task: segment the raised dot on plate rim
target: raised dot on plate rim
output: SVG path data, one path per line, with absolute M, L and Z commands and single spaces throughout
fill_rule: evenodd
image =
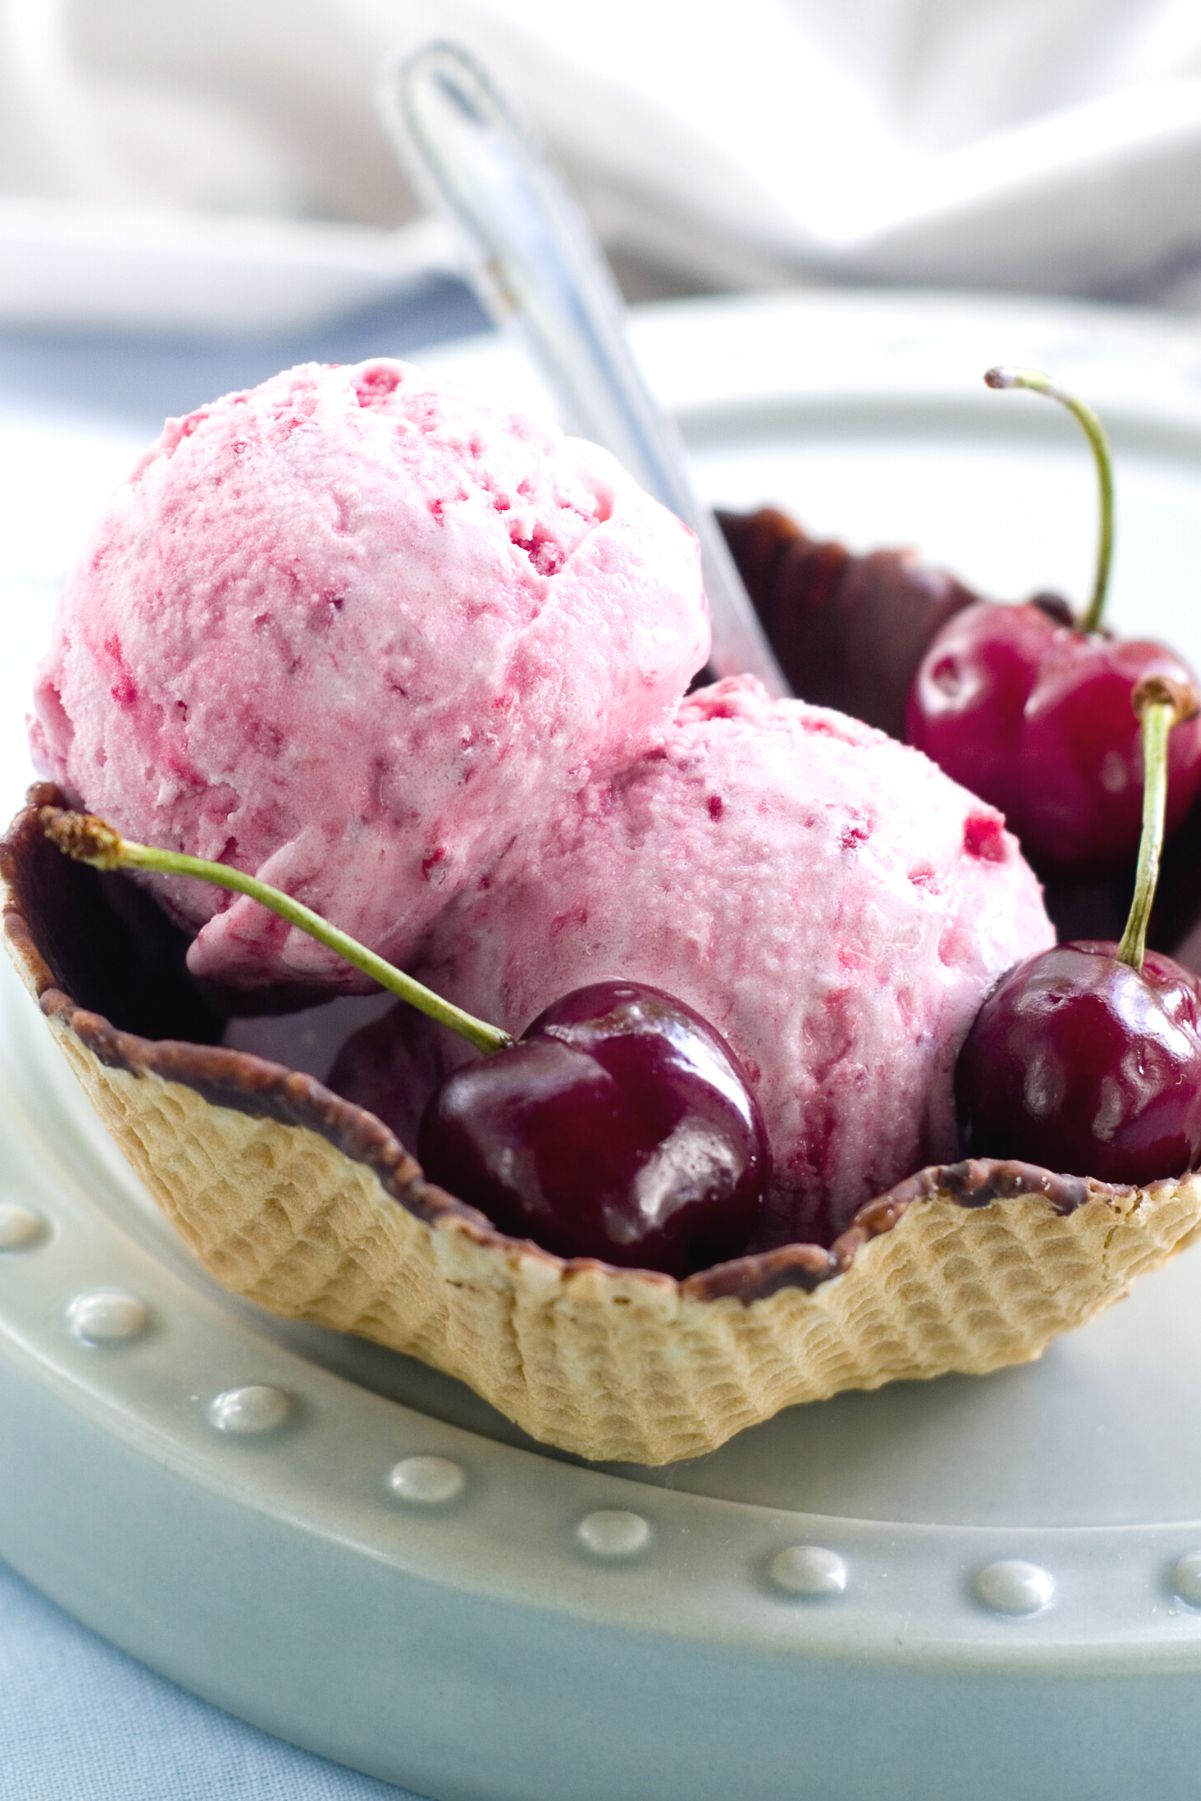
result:
M 29 1208 L 18 1203 L 0 1202 L 0 1253 L 25 1250 L 42 1238 L 48 1228 L 44 1217 Z
M 626 1509 L 597 1509 L 583 1516 L 576 1525 L 576 1537 L 582 1548 L 595 1558 L 615 1560 L 637 1556 L 649 1544 L 652 1529 L 649 1521 L 642 1515 Z
M 808 1544 L 799 1544 L 784 1548 L 773 1557 L 769 1573 L 774 1586 L 787 1594 L 804 1598 L 832 1597 L 844 1593 L 850 1578 L 845 1560 L 837 1553 L 825 1547 Z
M 1050 1573 L 1040 1566 L 1021 1559 L 999 1559 L 981 1568 L 974 1577 L 973 1586 L 977 1599 L 992 1611 L 1018 1616 L 1028 1616 L 1040 1612 L 1050 1604 L 1055 1592 L 1055 1583 Z
M 246 1436 L 273 1431 L 282 1425 L 291 1412 L 291 1401 L 286 1393 L 271 1385 L 249 1384 L 224 1390 L 213 1398 L 208 1407 L 208 1418 L 216 1430 L 236 1436 Z
M 1177 1596 L 1191 1606 L 1201 1608 L 1201 1549 L 1183 1555 L 1177 1560 L 1172 1569 L 1170 1578 L 1172 1587 Z
M 98 1288 L 77 1294 L 69 1303 L 66 1311 L 69 1328 L 75 1337 L 85 1343 L 96 1345 L 125 1341 L 138 1335 L 145 1329 L 149 1318 L 148 1308 L 141 1299 L 127 1291 L 113 1288 Z
M 419 1506 L 436 1506 L 446 1504 L 458 1498 L 466 1487 L 466 1475 L 461 1465 L 443 1456 L 428 1454 L 414 1454 L 400 1460 L 391 1468 L 388 1478 L 389 1489 L 396 1499 Z

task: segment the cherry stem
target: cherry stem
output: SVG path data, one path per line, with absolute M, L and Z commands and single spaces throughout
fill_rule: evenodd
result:
M 1116 957 L 1136 971 L 1141 971 L 1145 955 L 1148 925 L 1155 895 L 1164 840 L 1168 774 L 1168 741 L 1171 730 L 1181 716 L 1180 702 L 1173 694 L 1164 694 L 1153 678 L 1135 690 L 1135 709 L 1140 719 L 1143 745 L 1144 779 L 1142 823 L 1132 904 Z
M 337 954 L 382 986 L 432 1019 L 459 1033 L 485 1055 L 512 1046 L 511 1035 L 453 1005 L 293 898 L 257 878 L 229 866 L 127 840 L 104 821 L 91 815 L 45 806 L 38 817 L 48 838 L 66 855 L 102 870 L 139 869 L 201 880 L 253 899 Z
M 1112 458 L 1106 435 L 1098 417 L 1087 405 L 1060 387 L 1041 371 L 1003 366 L 989 369 L 984 376 L 985 384 L 994 389 L 1024 389 L 1053 398 L 1071 412 L 1083 429 L 1093 452 L 1099 481 L 1100 525 L 1098 550 L 1093 588 L 1088 607 L 1079 621 L 1079 629 L 1085 634 L 1099 631 L 1108 588 L 1114 536 L 1114 504 Z

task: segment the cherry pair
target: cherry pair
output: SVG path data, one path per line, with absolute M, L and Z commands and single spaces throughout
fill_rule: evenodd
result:
M 1101 527 L 1092 596 L 1079 622 L 1063 600 L 1049 595 L 1019 606 L 981 601 L 964 609 L 934 636 L 919 668 L 908 702 L 905 736 L 956 780 L 999 808 L 1035 864 L 1045 871 L 1094 869 L 1129 862 L 1138 846 L 1142 798 L 1141 750 L 1131 697 L 1141 679 L 1155 677 L 1184 688 L 1195 679 L 1179 657 L 1156 641 L 1114 638 L 1102 625 L 1113 542 L 1112 464 L 1102 428 L 1093 411 L 1035 371 L 992 369 L 984 379 L 994 388 L 1029 388 L 1059 400 L 1080 421 L 1093 450 L 1099 478 Z M 1167 830 L 1174 831 L 1201 790 L 1201 718 L 1180 725 L 1170 738 Z

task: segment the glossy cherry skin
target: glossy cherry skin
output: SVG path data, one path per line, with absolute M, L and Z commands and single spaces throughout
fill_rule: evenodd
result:
M 721 1036 L 689 1007 L 660 991 L 642 984 L 607 982 L 572 991 L 540 1015 L 512 1048 L 457 1069 L 435 1090 L 421 1121 L 417 1151 L 428 1178 L 480 1209 L 502 1230 L 562 1254 L 683 1275 L 743 1252 L 757 1220 L 769 1165 L 763 1124 L 745 1077 Z
M 1056 1172 L 1138 1185 L 1181 1174 L 1201 1163 L 1201 981 L 1168 957 L 1148 951 L 1140 972 L 1118 960 L 1114 943 L 1079 941 L 1054 947 L 1011 970 L 986 999 L 963 1046 L 956 1067 L 955 1094 L 965 1155 L 1029 1161 Z
M 1066 605 L 1050 600 L 1016 605 L 980 602 L 960 612 L 932 639 L 909 694 L 905 737 L 955 779 L 997 807 L 1034 861 L 1045 868 L 1099 869 L 1133 859 L 1139 841 L 1143 779 L 1140 729 L 1132 707 L 1133 690 L 1141 678 L 1154 673 L 1191 686 L 1191 672 L 1171 651 L 1153 642 L 1082 633 L 1069 623 Z M 1170 738 L 1167 831 L 1175 830 L 1201 789 L 1201 717 L 1177 726 Z

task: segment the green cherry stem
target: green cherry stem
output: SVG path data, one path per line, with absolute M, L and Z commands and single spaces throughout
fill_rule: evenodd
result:
M 138 869 L 198 879 L 253 899 L 339 955 L 379 984 L 432 1019 L 459 1033 L 485 1055 L 513 1045 L 508 1033 L 459 1009 L 293 898 L 257 878 L 226 865 L 125 840 L 115 829 L 96 816 L 45 806 L 39 816 L 46 835 L 64 854 L 101 870 Z
M 1100 525 L 1098 551 L 1093 588 L 1089 604 L 1079 622 L 1079 629 L 1086 634 L 1099 630 L 1108 587 L 1114 537 L 1114 505 L 1112 459 L 1107 439 L 1098 417 L 1086 404 L 1054 383 L 1046 374 L 1035 370 L 1002 366 L 989 369 L 984 376 L 985 383 L 993 389 L 1024 389 L 1053 398 L 1070 411 L 1084 430 L 1093 453 L 1099 481 Z
M 1145 957 L 1148 925 L 1156 890 L 1164 840 L 1168 776 L 1168 741 L 1173 726 L 1198 711 L 1198 696 L 1190 690 L 1159 676 L 1148 676 L 1136 686 L 1133 697 L 1134 710 L 1140 721 L 1143 747 L 1144 779 L 1142 823 L 1132 904 L 1117 954 L 1118 959 L 1139 972 Z

